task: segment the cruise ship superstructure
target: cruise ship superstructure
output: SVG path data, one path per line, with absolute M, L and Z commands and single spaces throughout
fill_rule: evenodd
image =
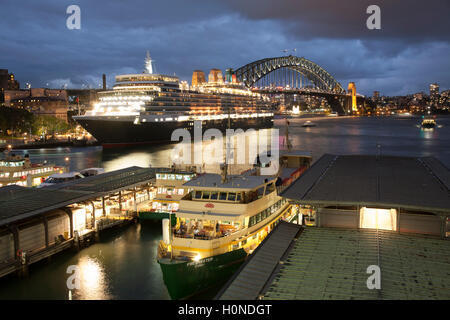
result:
M 273 126 L 273 114 L 269 98 L 253 92 L 237 81 L 234 77 L 232 81 L 224 81 L 221 70 L 212 69 L 207 82 L 202 71 L 194 71 L 191 85 L 175 76 L 153 73 L 152 60 L 147 53 L 145 72 L 141 74 L 133 74 L 119 75 L 115 77 L 116 82 L 112 90 L 98 92 L 99 100 L 85 115 L 73 117 L 80 124 L 105 147 L 121 146 L 131 144 L 161 143 L 170 141 L 174 129 L 183 128 L 192 132 L 194 128 L 194 120 L 196 125 L 201 125 L 203 131 L 209 128 L 216 128 L 223 131 L 227 129 L 269 128 Z

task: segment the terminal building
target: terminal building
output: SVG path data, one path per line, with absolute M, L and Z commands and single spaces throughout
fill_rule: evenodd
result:
M 219 293 L 216 298 L 240 300 L 253 299 L 279 299 L 283 300 L 334 299 L 450 299 L 450 225 L 450 170 L 437 159 L 430 157 L 412 157 L 345 155 L 325 154 L 291 185 L 280 194 L 298 208 L 297 224 L 282 222 L 274 230 Z M 379 266 L 381 283 L 380 289 L 369 289 L 367 283 L 369 275 L 368 267 Z

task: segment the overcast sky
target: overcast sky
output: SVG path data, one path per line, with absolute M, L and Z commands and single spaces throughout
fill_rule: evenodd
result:
M 27 81 L 34 87 L 48 86 L 58 88 L 67 83 L 69 87 L 80 88 L 83 84 L 98 88 L 102 73 L 106 73 L 109 87 L 113 84 L 114 74 L 142 72 L 146 50 L 149 50 L 155 62 L 157 72 L 178 75 L 181 79 L 190 80 L 193 69 L 201 69 L 207 72 L 212 68 L 236 68 L 258 59 L 283 55 L 280 50 L 297 48 L 296 54 L 311 60 L 324 68 L 346 88 L 349 81 L 355 81 L 358 92 L 369 96 L 376 89 L 383 95 L 399 95 L 423 91 L 428 92 L 429 83 L 438 82 L 443 90 L 450 89 L 450 0 L 342 0 L 166 0 L 162 1 L 144 0 L 91 0 L 1 0 L 0 39 L 0 68 L 6 68 L 15 74 L 23 88 Z M 368 30 L 366 26 L 368 15 L 365 8 L 375 3 L 381 7 L 381 30 Z M 81 30 L 68 30 L 66 9 L 71 3 L 81 7 Z

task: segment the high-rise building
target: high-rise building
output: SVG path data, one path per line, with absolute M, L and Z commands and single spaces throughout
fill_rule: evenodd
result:
M 439 95 L 439 85 L 436 83 L 432 83 L 434 84 L 430 84 L 430 97 L 436 96 Z
M 233 73 L 233 69 L 232 68 L 228 68 L 227 70 L 226 68 L 225 77 L 225 81 L 230 83 L 233 82 L 232 77 Z
M 379 100 L 380 94 L 380 92 L 378 91 L 374 91 L 373 94 L 373 101 L 375 101 Z
M 205 75 L 203 71 L 199 70 L 196 70 L 193 72 L 191 85 L 193 86 L 197 86 L 202 84 L 206 82 Z
M 3 91 L 8 89 L 8 83 L 9 77 L 8 70 L 6 69 L 0 69 L 0 90 L 4 90 Z
M 224 82 L 222 72 L 220 69 L 211 69 L 208 78 L 208 82 L 213 83 L 222 83 Z
M 15 80 L 15 77 L 13 73 L 9 73 L 7 69 L 0 69 L 0 90 L 3 89 L 2 91 L 7 90 L 18 90 L 20 87 L 19 81 Z

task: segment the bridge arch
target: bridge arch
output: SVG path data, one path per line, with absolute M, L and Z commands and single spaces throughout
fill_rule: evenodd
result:
M 236 76 L 237 80 L 242 82 L 249 87 L 255 84 L 260 79 L 272 72 L 281 68 L 285 68 L 293 70 L 307 77 L 316 87 L 332 92 L 341 93 L 345 93 L 345 90 L 340 83 L 336 80 L 324 69 L 315 63 L 303 57 L 298 57 L 290 55 L 290 56 L 267 58 L 255 61 L 248 64 L 237 69 L 233 72 Z

